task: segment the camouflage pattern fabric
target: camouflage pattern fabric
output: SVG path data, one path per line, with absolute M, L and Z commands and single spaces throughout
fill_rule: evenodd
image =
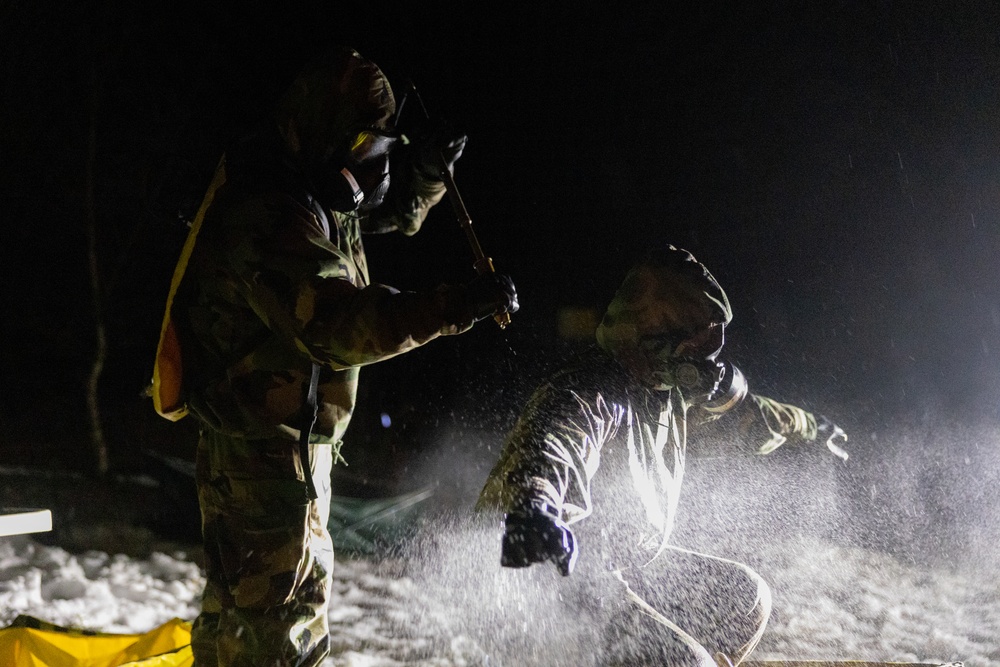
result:
M 254 188 L 239 181 L 239 170 L 227 162 L 229 177 L 206 216 L 202 232 L 175 300 L 174 313 L 185 355 L 185 379 L 191 411 L 214 430 L 251 438 L 272 437 L 280 432 L 291 438 L 297 437 L 296 419 L 301 403 L 301 389 L 314 361 L 324 366 L 319 389 L 321 401 L 316 432 L 326 443 L 339 441 L 354 406 L 358 367 L 396 356 L 443 335 L 462 333 L 472 326 L 472 317 L 461 309 L 462 291 L 447 285 L 425 293 L 403 292 L 370 282 L 361 236 L 363 218 L 322 209 L 315 201 L 282 190 L 279 183 L 266 183 Z M 423 216 L 438 197 L 418 197 L 414 202 Z
M 766 454 L 780 446 L 816 443 L 816 417 L 803 409 L 754 394 L 727 413 L 713 415 L 686 403 L 677 390 L 657 391 L 645 387 L 603 349 L 593 345 L 536 389 L 509 435 L 479 497 L 477 509 L 508 512 L 528 505 L 533 498 L 544 499 L 548 507 L 558 509 L 560 519 L 571 526 L 595 512 L 593 484 L 599 469 L 606 469 L 609 475 L 625 475 L 632 483 L 628 500 L 617 499 L 630 508 L 628 513 L 635 521 L 629 543 L 644 544 L 650 558 L 667 543 L 676 507 L 670 494 L 678 494 L 687 455 L 698 456 L 697 445 L 690 451 L 686 437 L 717 420 L 731 422 L 730 438 L 737 444 L 731 452 Z
M 680 342 L 713 327 L 723 327 L 732 320 L 732 312 L 727 296 L 712 274 L 687 251 L 668 245 L 663 249 L 656 249 L 630 269 L 608 307 L 596 332 L 597 342 L 640 380 L 652 386 L 659 363 L 658 356 L 665 347 L 669 352 Z
M 622 569 L 611 575 L 620 588 L 621 603 L 612 605 L 605 624 L 599 665 L 674 665 L 714 667 L 739 664 L 759 644 L 772 608 L 771 590 L 764 579 L 750 567 L 735 561 L 669 546 L 656 561 Z M 728 663 L 718 655 L 726 655 Z
M 333 546 L 326 526 L 329 520 L 331 447 L 313 444 L 311 454 L 312 474 L 319 498 L 308 501 L 300 452 L 283 439 L 245 440 L 205 430 L 198 445 L 197 484 L 202 513 L 207 582 L 201 610 L 192 630 L 192 647 L 197 665 L 298 665 L 305 667 L 319 664 L 329 652 L 328 612 L 333 560 Z
M 266 127 L 227 151 L 224 158 L 225 182 L 214 194 L 171 311 L 183 351 L 185 392 L 190 411 L 202 424 L 197 473 L 206 550 L 208 580 L 202 610 L 192 631 L 197 665 L 315 665 L 328 654 L 327 605 L 333 554 L 327 529 L 330 469 L 355 406 L 359 367 L 407 352 L 440 336 L 464 332 L 474 324 L 465 288 L 446 286 L 420 294 L 371 283 L 361 235 L 368 232 L 415 232 L 444 193 L 444 184 L 427 178 L 405 159 L 394 165 L 386 202 L 371 213 L 344 213 L 325 208 L 310 193 L 303 162 L 317 159 L 361 127 L 387 129 L 395 108 L 390 87 L 377 67 L 348 50 L 304 72 L 280 104 L 275 127 Z M 309 503 L 297 444 L 305 389 L 314 363 L 320 364 L 318 417 L 310 438 L 313 481 L 321 497 Z
M 278 102 L 276 112 L 277 126 L 287 149 L 301 163 L 315 163 L 324 159 L 330 149 L 336 149 L 352 129 L 367 128 L 388 129 L 396 110 L 395 99 L 389 82 L 377 66 L 351 49 L 336 49 L 306 66 L 298 75 Z
M 688 425 L 702 426 L 723 418 L 738 425 L 738 439 L 765 455 L 786 442 L 813 442 L 817 435 L 816 417 L 802 409 L 754 394 L 725 413 L 711 412 L 689 402 L 678 388 L 659 390 L 653 374 L 667 350 L 713 327 L 725 327 L 733 318 L 727 295 L 709 271 L 688 252 L 669 245 L 652 251 L 630 270 L 611 302 L 596 333 L 597 345 L 580 355 L 536 390 L 509 436 L 481 494 L 479 507 L 493 506 L 507 512 L 528 506 L 532 500 L 542 500 L 568 526 L 585 518 L 593 512 L 591 482 L 599 468 L 615 466 L 630 480 L 633 493 L 628 504 L 646 521 L 637 529 L 651 557 L 666 546 L 673 523 L 686 458 Z M 614 440 L 617 461 L 607 462 L 601 452 Z
M 597 332 L 598 344 L 581 353 L 536 390 L 509 435 L 480 495 L 477 510 L 518 514 L 540 506 L 568 527 L 579 523 L 590 539 L 580 539 L 581 549 L 590 550 L 601 571 L 616 573 L 624 600 L 623 642 L 611 637 L 605 663 L 633 664 L 620 646 L 633 651 L 641 634 L 650 648 L 675 646 L 680 653 L 642 656 L 657 664 L 678 664 L 677 655 L 687 655 L 683 664 L 712 664 L 717 651 L 739 663 L 758 644 L 770 611 L 770 591 L 765 581 L 746 565 L 677 549 L 668 543 L 678 510 L 689 437 L 714 422 L 729 421 L 737 426 L 734 442 L 750 453 L 765 454 L 786 443 L 810 443 L 817 438 L 816 418 L 805 410 L 753 394 L 725 413 L 712 413 L 685 398 L 681 389 L 656 387 L 655 366 L 678 345 L 713 327 L 724 327 L 732 317 L 727 297 L 710 273 L 688 253 L 670 246 L 632 268 L 611 304 Z M 712 600 L 703 610 L 685 608 L 692 599 Z M 600 517 L 595 529 L 582 521 L 593 513 Z M 697 596 L 680 597 L 700 588 L 711 587 Z M 706 580 L 698 574 L 711 571 L 721 573 Z
M 226 182 L 216 191 L 174 303 L 173 313 L 185 359 L 185 382 L 191 411 L 214 431 L 254 439 L 282 436 L 296 439 L 302 388 L 314 362 L 324 366 L 319 385 L 320 402 L 315 441 L 334 444 L 341 438 L 354 406 L 359 367 L 405 353 L 442 335 L 461 334 L 474 323 L 462 287 L 444 286 L 428 292 L 407 292 L 370 282 L 361 233 L 400 230 L 410 234 L 418 229 L 429 211 L 444 195 L 444 183 L 426 178 L 411 162 L 399 161 L 385 204 L 368 213 L 344 213 L 324 208 L 308 191 L 309 182 L 280 127 L 293 126 L 297 138 L 332 146 L 347 139 L 353 126 L 385 126 L 395 109 L 390 87 L 377 67 L 350 51 L 305 72 L 282 102 L 277 128 L 267 127 L 228 151 L 225 157 Z M 352 111 L 333 113 L 332 109 L 345 105 Z M 313 144 L 295 145 L 301 154 Z
M 758 574 L 746 565 L 677 549 L 667 542 L 677 516 L 686 458 L 697 455 L 697 440 L 689 448 L 688 438 L 717 418 L 687 404 L 676 390 L 656 391 L 643 386 L 601 347 L 589 348 L 536 390 L 506 441 L 477 501 L 477 511 L 510 513 L 540 500 L 565 523 L 587 533 L 580 540 L 582 552 L 591 552 L 591 567 L 603 573 L 618 572 L 622 598 L 614 607 L 622 616 L 610 620 L 606 664 L 634 664 L 636 641 L 648 642 L 650 664 L 695 664 L 674 660 L 700 642 L 713 654 L 721 651 L 734 660 L 747 656 L 759 642 L 770 612 L 770 588 Z M 800 444 L 816 441 L 815 418 L 805 410 L 753 394 L 721 418 L 738 424 L 736 439 L 748 454 L 773 451 L 773 443 Z M 708 571 L 716 572 L 715 579 L 691 579 Z M 698 607 L 694 599 L 705 599 L 709 606 Z M 794 419 L 774 419 L 774 415 L 795 415 Z
M 296 184 L 296 174 L 282 169 L 263 175 L 248 172 L 250 166 L 240 162 L 243 156 L 226 156 L 227 181 L 215 194 L 172 309 L 185 357 L 185 375 L 190 409 L 214 430 L 251 438 L 266 438 L 280 433 L 295 438 L 302 385 L 315 361 L 325 367 L 319 390 L 322 398 L 316 432 L 327 443 L 340 439 L 354 405 L 358 367 L 402 354 L 439 336 L 461 333 L 472 326 L 472 317 L 462 307 L 463 290 L 448 286 L 424 293 L 404 292 L 370 282 L 361 235 L 367 221 L 400 199 L 395 199 L 367 216 L 325 210 Z M 411 219 L 421 220 L 444 193 L 440 183 L 427 182 L 413 171 L 411 182 L 394 183 L 389 192 L 404 191 Z

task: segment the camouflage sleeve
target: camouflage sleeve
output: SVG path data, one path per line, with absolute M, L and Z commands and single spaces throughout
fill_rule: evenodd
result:
M 751 393 L 741 404 L 732 410 L 732 417 L 724 416 L 723 419 L 734 421 L 737 435 L 741 441 L 751 443 L 759 454 L 768 454 L 786 443 L 796 444 L 815 441 L 817 437 L 817 422 L 813 414 L 795 406 L 778 402 L 772 399 Z
M 384 233 L 398 230 L 408 236 L 415 234 L 421 227 L 430 209 L 442 199 L 445 193 L 445 185 L 442 181 L 429 179 L 408 163 L 404 163 L 398 173 L 394 171 L 391 176 L 391 184 L 386 202 L 361 220 L 361 229 L 363 233 Z
M 556 389 L 548 383 L 535 392 L 523 414 L 506 440 L 499 460 L 492 470 L 477 502 L 477 510 L 496 509 L 506 512 L 535 503 L 541 504 L 567 524 L 579 521 L 591 514 L 591 481 L 600 466 L 601 449 L 615 435 L 623 416 L 623 407 L 608 403 L 599 393 L 586 399 L 576 392 Z
M 465 288 L 446 286 L 427 292 L 404 292 L 379 284 L 357 287 L 365 281 L 353 259 L 330 241 L 314 217 L 290 198 L 280 202 L 249 201 L 231 211 L 230 216 L 243 222 L 225 245 L 230 266 L 250 305 L 271 330 L 281 333 L 316 361 L 339 369 L 381 361 L 420 346 L 441 335 L 456 334 L 469 329 L 473 323 L 464 302 Z
M 770 434 L 770 438 L 759 447 L 758 451 L 763 454 L 767 454 L 788 441 L 792 443 L 811 442 L 815 441 L 817 436 L 817 427 L 815 415 L 801 408 L 751 393 L 750 397 Z

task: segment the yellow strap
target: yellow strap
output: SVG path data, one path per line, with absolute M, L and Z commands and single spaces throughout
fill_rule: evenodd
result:
M 187 415 L 188 408 L 181 400 L 180 388 L 182 376 L 182 369 L 179 346 L 175 330 L 171 321 L 171 313 L 175 294 L 182 280 L 194 247 L 205 213 L 213 201 L 215 193 L 226 181 L 224 154 L 216 167 L 213 179 L 199 208 L 186 239 L 174 271 L 167 298 L 153 370 L 152 387 L 152 396 L 155 408 L 158 414 L 172 421 L 176 421 Z

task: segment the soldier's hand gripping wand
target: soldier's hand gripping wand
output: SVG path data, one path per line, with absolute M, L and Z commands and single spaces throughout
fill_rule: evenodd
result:
M 446 186 L 447 193 L 458 221 L 465 233 L 475 259 L 473 266 L 478 275 L 482 275 L 495 272 L 492 259 L 484 254 L 472 225 L 472 220 L 465 206 L 447 162 L 441 151 L 436 151 L 440 175 Z M 416 97 L 426 120 L 431 120 L 427 110 L 413 82 L 408 82 L 408 91 L 404 96 L 397 110 L 397 119 L 410 92 Z M 506 312 L 494 315 L 494 319 L 502 330 L 511 322 L 510 314 Z

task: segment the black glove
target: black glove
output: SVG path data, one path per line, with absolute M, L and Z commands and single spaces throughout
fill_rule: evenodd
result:
M 502 542 L 501 565 L 505 567 L 520 568 L 547 561 L 554 562 L 562 575 L 567 576 L 572 572 L 577 558 L 577 547 L 574 534 L 561 519 L 536 509 L 526 511 L 508 513 L 505 518 L 505 530 Z
M 461 155 L 466 145 L 468 139 L 465 134 L 447 126 L 442 125 L 424 133 L 414 140 L 414 158 L 417 169 L 426 177 L 436 180 L 443 180 L 441 175 L 442 159 L 449 172 L 453 170 L 454 164 Z
M 469 305 L 473 318 L 478 321 L 500 313 L 515 313 L 519 308 L 516 290 L 511 279 L 507 275 L 490 272 L 480 275 L 467 285 Z
M 841 438 L 844 443 L 848 439 L 846 434 L 843 430 L 824 415 L 815 415 L 817 426 L 817 440 L 824 441 L 829 450 L 835 455 L 846 461 L 848 458 L 848 453 L 837 444 L 837 440 Z

